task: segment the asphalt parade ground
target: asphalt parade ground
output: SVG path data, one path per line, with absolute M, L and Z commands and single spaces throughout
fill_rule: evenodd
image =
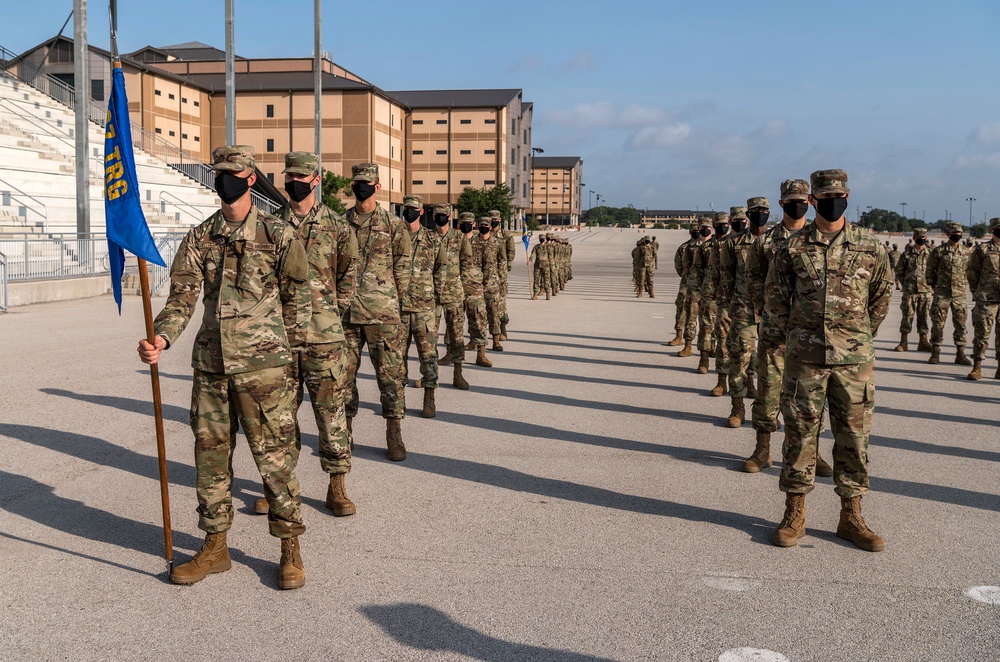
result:
M 319 465 L 315 423 L 306 405 L 300 414 L 304 446 L 298 469 L 303 491 L 305 588 L 277 590 L 278 540 L 268 535 L 265 519 L 250 514 L 261 484 L 243 436 L 234 457 L 236 518 L 229 537 L 234 567 L 188 588 L 170 584 L 165 569 L 149 376 L 134 350 L 143 331 L 140 299 L 126 298 L 121 319 L 110 297 L 15 308 L 0 317 L 0 660 L 164 660 L 168 659 L 345 660 L 996 660 L 1000 653 L 1000 536 L 1000 386 L 991 349 L 981 382 L 966 381 L 967 367 L 954 365 L 949 323 L 941 365 L 928 366 L 926 352 L 896 353 L 899 292 L 877 340 L 876 411 L 870 453 L 873 491 L 862 502 L 867 521 L 886 541 L 886 551 L 873 555 L 835 537 L 839 508 L 831 478 L 821 478 L 807 500 L 807 536 L 793 549 L 774 548 L 769 539 L 784 510 L 777 465 L 757 475 L 738 469 L 754 447 L 753 430 L 725 428 L 730 399 L 709 396 L 716 376 L 696 374 L 697 356 L 681 359 L 663 343 L 672 336 L 677 283 L 671 259 L 683 232 L 656 231 L 661 247 L 655 299 L 635 299 L 630 282 L 635 230 L 600 229 L 567 234 L 574 247 L 574 278 L 556 299 L 529 301 L 522 243 L 511 279 L 509 340 L 489 370 L 466 363 L 467 393 L 451 388 L 451 367 L 442 367 L 437 419 L 420 418 L 421 393 L 410 387 L 402 435 L 410 455 L 404 463 L 388 462 L 372 365 L 363 358 L 354 466 L 346 482 L 358 514 L 334 519 L 323 505 L 327 480 Z M 160 363 L 176 562 L 183 562 L 199 549 L 191 433 L 187 423 L 191 381 L 190 354 L 198 317 Z M 821 449 L 829 460 L 832 439 L 826 431 Z M 410 376 L 420 375 L 411 349 Z

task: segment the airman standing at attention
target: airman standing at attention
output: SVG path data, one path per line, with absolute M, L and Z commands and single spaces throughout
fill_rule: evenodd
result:
M 640 296 L 645 289 L 650 298 L 655 298 L 653 289 L 654 253 L 651 240 L 647 237 L 642 239 L 640 243 L 639 266 L 639 282 L 637 288 L 638 295 Z
M 719 313 L 717 298 L 716 280 L 714 273 L 719 243 L 728 236 L 730 228 L 730 218 L 728 213 L 718 211 L 712 219 L 714 234 L 711 239 L 700 246 L 696 259 L 696 273 L 701 281 L 700 293 L 701 297 L 700 308 L 700 319 L 699 342 L 700 360 L 697 370 L 698 374 L 708 374 L 710 359 L 716 348 L 716 335 Z
M 547 234 L 543 233 L 539 236 L 539 241 L 532 249 L 530 260 L 532 264 L 532 293 L 531 298 L 536 299 L 539 293 L 544 291 L 546 300 L 551 298 L 552 291 L 550 267 L 548 250 L 546 246 L 547 238 Z
M 931 251 L 927 262 L 926 273 L 927 282 L 934 292 L 931 307 L 931 339 L 932 353 L 927 363 L 939 364 L 945 324 L 950 310 L 952 315 L 953 331 L 953 339 L 956 346 L 955 363 L 961 365 L 971 365 L 971 361 L 965 356 L 967 308 L 966 297 L 967 270 L 970 253 L 962 244 L 963 226 L 958 223 L 952 222 L 945 225 L 949 240 Z
M 377 163 L 363 163 L 352 166 L 352 189 L 356 204 L 347 211 L 346 218 L 356 232 L 360 255 L 357 277 L 357 291 L 345 316 L 345 336 L 347 340 L 348 385 L 351 389 L 351 398 L 347 406 L 348 427 L 350 431 L 359 408 L 357 377 L 363 345 L 367 344 L 381 396 L 382 415 L 386 420 L 387 457 L 393 461 L 405 461 L 406 452 L 401 433 L 401 421 L 405 415 L 405 402 L 403 338 L 400 333 L 401 310 L 409 308 L 409 283 L 411 264 L 411 249 L 407 230 L 400 219 L 382 208 L 374 195 L 381 188 Z
M 972 320 L 974 329 L 973 358 L 973 369 L 966 378 L 973 380 L 981 379 L 981 369 L 991 332 L 995 324 L 996 332 L 995 344 L 998 363 L 995 379 L 1000 379 L 1000 218 L 992 218 L 989 224 L 992 237 L 988 241 L 978 244 L 974 250 L 970 259 L 968 269 L 968 281 L 975 302 L 972 313 Z
M 453 385 L 460 390 L 468 390 L 469 386 L 462 373 L 465 357 L 464 338 L 465 316 L 465 296 L 463 286 L 463 274 L 472 262 L 471 246 L 458 228 L 451 227 L 453 208 L 449 203 L 436 203 L 432 209 L 434 223 L 445 254 L 445 263 L 442 270 L 441 285 L 436 292 L 435 323 L 435 337 L 440 325 L 441 316 L 445 318 L 445 353 L 438 361 L 439 365 L 454 365 Z
M 892 276 L 896 290 L 901 290 L 901 286 L 899 280 L 895 277 L 895 272 L 901 255 L 898 249 L 898 245 L 894 243 L 892 246 L 892 250 L 888 252 L 888 257 L 890 262 L 890 266 L 892 270 Z
M 900 326 L 901 340 L 894 350 L 902 353 L 908 350 L 908 334 L 912 329 L 914 316 L 916 316 L 919 336 L 918 351 L 931 351 L 931 346 L 928 340 L 928 321 L 932 290 L 926 279 L 926 268 L 930 250 L 926 247 L 927 231 L 923 228 L 913 229 L 913 245 L 907 247 L 897 265 L 895 274 L 897 279 L 902 282 L 903 293 L 901 304 L 902 318 Z
M 689 229 L 690 239 L 680 244 L 675 252 L 674 261 L 675 271 L 680 278 L 677 296 L 675 300 L 675 337 L 668 342 L 667 346 L 676 346 L 683 344 L 683 333 L 686 326 L 688 309 L 687 303 L 688 291 L 686 277 L 690 269 L 691 247 L 698 243 L 698 232 L 696 226 Z
M 485 350 L 487 326 L 487 314 L 484 293 L 483 252 L 486 244 L 473 236 L 475 217 L 472 212 L 462 212 L 459 217 L 460 227 L 470 247 L 470 255 L 466 266 L 463 270 L 462 281 L 465 294 L 465 300 L 470 338 L 469 344 L 465 346 L 466 350 L 475 349 L 477 353 L 476 364 L 483 367 L 492 367 L 492 362 L 486 357 Z
M 502 213 L 498 210 L 490 210 L 489 215 L 491 219 L 491 232 L 501 246 L 501 254 L 507 266 L 500 274 L 501 289 L 500 296 L 500 341 L 507 341 L 507 326 L 509 322 L 509 317 L 507 305 L 508 293 L 508 275 L 512 268 L 516 253 L 514 236 L 510 231 L 503 228 L 502 223 Z
M 697 338 L 697 347 L 706 352 L 710 343 L 711 330 L 702 323 L 702 307 L 710 304 L 709 300 L 702 301 L 702 286 L 704 274 L 708 264 L 708 253 L 707 249 L 712 232 L 712 218 L 707 216 L 700 219 L 698 225 L 698 242 L 689 248 L 691 252 L 690 263 L 686 278 L 688 308 L 687 321 L 684 333 L 685 346 L 678 352 L 677 357 L 687 357 L 693 354 L 692 346 Z M 707 373 L 707 355 L 702 359 Z
M 779 489 L 786 494 L 785 513 L 771 540 L 779 547 L 794 546 L 805 533 L 805 497 L 814 487 L 815 467 L 824 406 L 828 405 L 834 438 L 834 481 L 841 500 L 840 522 L 835 534 L 872 553 L 884 549 L 884 541 L 868 527 L 861 513 L 861 499 L 868 491 L 868 441 L 874 414 L 874 337 L 888 311 L 892 289 L 885 249 L 873 234 L 844 220 L 848 202 L 847 173 L 841 169 L 812 172 L 810 202 L 816 209 L 816 220 L 788 239 L 779 250 L 765 284 L 771 346 L 785 348 L 784 400 L 782 406 L 786 432 Z
M 653 236 L 650 243 L 652 249 L 653 261 L 653 265 L 654 269 L 658 269 L 658 255 L 659 245 L 657 241 L 655 236 Z
M 715 339 L 714 346 L 714 354 L 716 361 L 717 385 L 709 392 L 714 396 L 721 396 L 728 393 L 728 377 L 729 367 L 728 336 L 731 325 L 730 310 L 730 298 L 733 293 L 722 290 L 720 280 L 721 276 L 720 267 L 723 252 L 731 252 L 736 233 L 732 230 L 733 224 L 739 222 L 745 229 L 746 221 L 746 208 L 742 206 L 732 207 L 725 227 L 717 226 L 715 246 L 710 258 L 710 275 L 717 305 L 716 326 L 713 333 Z
M 631 252 L 633 275 L 632 279 L 637 299 L 642 297 L 642 285 L 641 274 L 644 263 L 644 258 L 642 252 L 643 240 L 639 239 Z
M 479 219 L 479 236 L 472 239 L 473 256 L 481 256 L 481 267 L 483 274 L 483 290 L 486 309 L 488 326 L 493 342 L 492 350 L 502 352 L 503 348 L 500 341 L 500 318 L 501 272 L 506 273 L 506 267 L 505 250 L 499 241 L 492 236 L 491 221 L 490 217 L 486 216 Z

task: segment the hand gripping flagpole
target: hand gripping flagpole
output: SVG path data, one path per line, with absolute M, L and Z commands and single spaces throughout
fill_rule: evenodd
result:
M 109 0 L 110 38 L 113 61 L 112 92 L 109 105 L 105 150 L 106 181 L 105 199 L 113 289 L 120 313 L 121 299 L 121 273 L 124 267 L 124 248 L 137 255 L 146 337 L 151 345 L 155 341 L 150 288 L 146 257 L 165 267 L 153 241 L 139 204 L 123 75 L 117 47 L 117 0 Z M 166 565 L 168 573 L 172 570 L 172 535 L 161 394 L 157 364 L 150 364 L 150 374 L 153 399 Z

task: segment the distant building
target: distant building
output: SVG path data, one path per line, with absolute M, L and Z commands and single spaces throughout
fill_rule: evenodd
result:
M 577 156 L 554 156 L 548 157 L 538 156 L 533 159 L 531 171 L 531 201 L 529 213 L 541 222 L 550 225 L 579 225 L 581 216 L 582 182 L 583 160 Z
M 659 223 L 666 225 L 668 223 L 690 223 L 696 221 L 701 215 L 705 215 L 706 211 L 678 210 L 663 210 L 639 209 L 639 222 L 645 227 L 650 228 Z

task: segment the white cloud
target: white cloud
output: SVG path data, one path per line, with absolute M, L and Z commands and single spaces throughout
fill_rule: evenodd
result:
M 626 126 L 648 126 L 664 122 L 667 118 L 667 114 L 662 108 L 637 105 L 633 104 L 625 107 L 619 112 L 618 119 L 620 124 Z
M 564 71 L 589 71 L 596 68 L 593 58 L 589 50 L 584 49 L 576 52 L 569 60 L 561 65 L 560 69 Z
M 584 103 L 567 110 L 551 110 L 551 118 L 554 123 L 577 127 L 590 127 L 607 125 L 612 122 L 615 116 L 615 107 L 609 100 L 591 103 Z
M 970 138 L 971 141 L 977 143 L 991 143 L 1000 142 L 1000 123 L 992 123 L 982 125 L 974 132 Z
M 628 140 L 627 147 L 631 149 L 660 148 L 676 146 L 684 142 L 691 136 L 692 126 L 685 122 L 676 122 L 672 123 L 650 126 L 638 130 Z

